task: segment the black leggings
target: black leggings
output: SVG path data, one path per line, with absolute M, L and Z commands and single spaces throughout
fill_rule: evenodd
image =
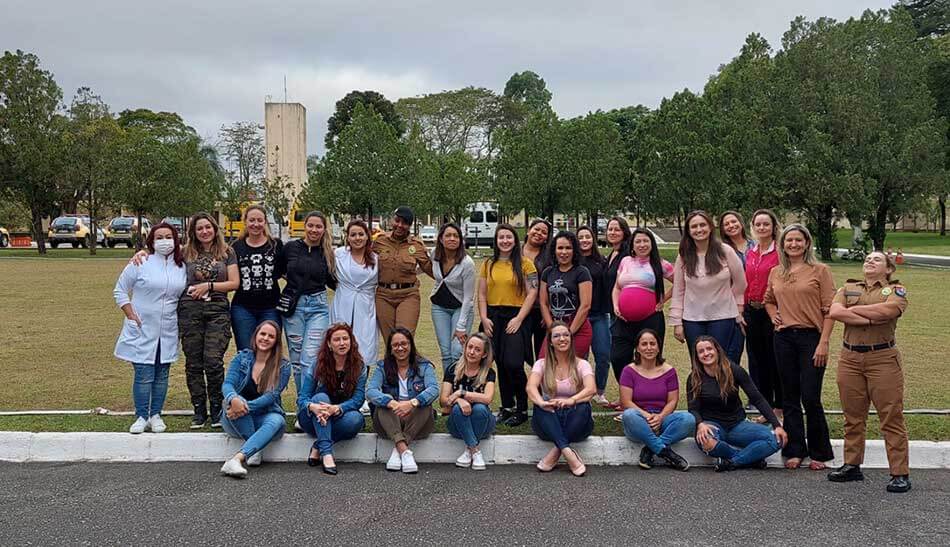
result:
M 666 326 L 664 314 L 661 310 L 640 321 L 628 322 L 616 316 L 611 329 L 611 364 L 615 378 L 618 382 L 624 367 L 632 362 L 635 348 L 636 338 L 641 330 L 648 328 L 657 332 L 659 337 L 658 341 L 661 355 L 664 343 Z
M 487 306 L 488 318 L 493 322 L 492 345 L 495 361 L 497 365 L 501 403 L 502 408 L 513 409 L 526 412 L 528 408 L 528 399 L 526 391 L 527 377 L 525 370 L 525 363 L 533 359 L 530 334 L 525 321 L 516 333 L 508 335 L 505 331 L 509 323 L 520 311 L 520 307 L 502 306 Z

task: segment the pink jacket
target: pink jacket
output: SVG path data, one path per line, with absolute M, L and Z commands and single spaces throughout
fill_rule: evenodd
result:
M 744 293 L 747 285 L 742 264 L 734 250 L 723 243 L 723 254 L 726 259 L 725 267 L 716 275 L 708 276 L 705 272 L 705 255 L 698 256 L 696 277 L 687 277 L 681 256 L 677 258 L 674 268 L 673 291 L 669 316 L 669 323 L 674 326 L 682 325 L 682 320 L 695 321 L 707 321 L 734 318 L 738 315 L 738 305 L 744 305 Z

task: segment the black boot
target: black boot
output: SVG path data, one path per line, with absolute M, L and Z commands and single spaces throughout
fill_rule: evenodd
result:
M 886 487 L 886 492 L 897 493 L 903 493 L 908 492 L 911 488 L 911 483 L 908 475 L 896 475 L 892 476 Z
M 859 465 L 845 464 L 828 474 L 828 480 L 834 482 L 840 482 L 863 481 L 864 477 Z
M 222 413 L 221 400 L 212 400 L 210 416 L 211 428 L 221 428 L 221 417 Z
M 518 410 L 511 415 L 503 424 L 509 427 L 516 427 L 528 421 L 528 417 L 527 412 L 522 410 Z
M 669 466 L 680 471 L 687 471 L 689 468 L 689 463 L 681 456 L 675 452 L 670 447 L 666 447 L 657 455 L 667 462 Z
M 194 416 L 190 426 L 191 429 L 199 429 L 203 428 L 206 424 L 208 419 L 207 414 L 204 402 L 199 405 L 197 403 L 194 407 Z
M 642 469 L 651 469 L 654 464 L 654 455 L 650 448 L 644 445 L 640 453 L 638 464 Z

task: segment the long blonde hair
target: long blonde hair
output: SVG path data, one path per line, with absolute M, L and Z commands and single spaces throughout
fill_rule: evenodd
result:
M 239 236 L 239 239 L 246 240 L 248 236 L 247 223 L 247 217 L 250 212 L 255 210 L 260 212 L 264 215 L 265 221 L 263 228 L 263 234 L 269 243 L 273 243 L 274 239 L 269 229 L 269 223 L 267 220 L 267 211 L 262 205 L 256 204 L 252 204 L 245 209 L 242 216 L 243 226 L 242 230 Z
M 783 279 L 789 280 L 791 273 L 791 262 L 784 248 L 785 241 L 788 234 L 793 231 L 798 231 L 804 236 L 806 243 L 803 255 L 803 260 L 805 264 L 814 265 L 818 262 L 815 256 L 812 237 L 807 227 L 801 224 L 794 223 L 787 226 L 782 230 L 778 243 L 778 253 L 780 265 L 779 272 Z
M 210 222 L 215 232 L 215 236 L 211 243 L 210 252 L 211 256 L 216 260 L 222 260 L 226 258 L 229 252 L 230 248 L 225 241 L 222 233 L 216 220 L 208 212 L 199 212 L 192 216 L 189 221 L 186 233 L 186 244 L 184 248 L 184 257 L 185 261 L 190 262 L 194 261 L 203 250 L 201 242 L 198 241 L 196 225 L 199 220 L 206 220 Z
M 317 211 L 312 211 L 307 214 L 304 219 L 304 226 L 310 218 L 315 217 L 320 219 L 324 224 L 325 230 L 320 243 L 328 269 L 331 275 L 335 275 L 335 256 L 333 242 L 333 235 L 332 226 L 327 217 L 324 213 Z M 367 242 L 368 246 L 372 242 Z
M 258 350 L 257 347 L 256 338 L 260 330 L 265 326 L 270 326 L 275 329 L 276 336 L 274 344 L 270 351 L 265 363 L 265 366 L 260 376 L 260 383 L 257 390 L 262 393 L 274 389 L 279 381 L 280 371 L 283 358 L 283 351 L 281 329 L 277 323 L 271 320 L 264 320 L 256 327 L 251 338 L 250 347 L 253 351 L 256 359 Z
M 493 361 L 493 350 L 488 336 L 483 333 L 474 333 L 466 340 L 466 346 L 471 339 L 477 339 L 481 341 L 483 345 L 484 354 L 481 359 L 479 365 L 479 371 L 472 383 L 472 388 L 478 388 L 485 385 L 489 371 L 491 370 Z M 467 367 L 467 363 L 464 348 L 462 354 L 455 365 L 454 383 L 460 383 L 465 377 L 465 371 Z
M 544 393 L 550 396 L 554 396 L 557 391 L 557 380 L 556 376 L 557 360 L 556 353 L 552 339 L 552 333 L 555 328 L 560 327 L 566 327 L 570 333 L 570 327 L 563 321 L 558 320 L 553 322 L 547 332 L 546 358 L 544 358 L 543 381 L 543 389 Z M 568 351 L 570 379 L 576 390 L 582 385 L 582 379 L 578 370 L 577 364 L 578 360 L 576 354 L 573 342 L 574 335 L 572 332 L 570 335 L 571 340 Z

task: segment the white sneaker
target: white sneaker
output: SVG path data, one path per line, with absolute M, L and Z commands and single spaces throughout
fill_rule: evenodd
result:
M 398 450 L 394 447 L 385 468 L 389 471 L 400 471 L 402 468 L 402 460 Z
M 299 419 L 294 421 L 294 427 L 295 431 L 299 432 L 303 432 L 303 429 L 300 424 Z
M 245 460 L 248 466 L 260 466 L 262 462 L 262 453 L 263 452 L 259 451 Z
M 418 467 L 414 459 L 412 451 L 407 449 L 402 453 L 401 458 L 401 465 L 403 473 L 412 474 L 418 472 Z
M 361 405 L 360 411 L 364 416 L 368 416 L 371 414 L 370 407 L 368 401 L 364 401 L 362 407 Z
M 166 431 L 167 427 L 160 415 L 156 414 L 149 418 L 148 422 L 148 426 L 153 433 L 161 433 Z
M 486 464 L 483 458 L 482 454 L 480 450 L 471 455 L 472 462 L 471 467 L 474 470 L 486 470 Z
M 150 423 L 143 417 L 138 417 L 136 421 L 132 425 L 129 429 L 130 434 L 140 434 L 144 432 Z
M 471 466 L 473 462 L 472 456 L 469 450 L 466 448 L 460 456 L 456 459 L 455 464 L 458 467 L 463 468 L 467 468 Z
M 247 470 L 236 457 L 233 457 L 225 462 L 221 469 L 221 473 L 236 478 L 244 478 L 247 474 Z
M 604 406 L 609 404 L 609 400 L 606 398 L 604 394 L 599 394 L 592 398 L 592 402 L 600 405 L 604 405 Z

